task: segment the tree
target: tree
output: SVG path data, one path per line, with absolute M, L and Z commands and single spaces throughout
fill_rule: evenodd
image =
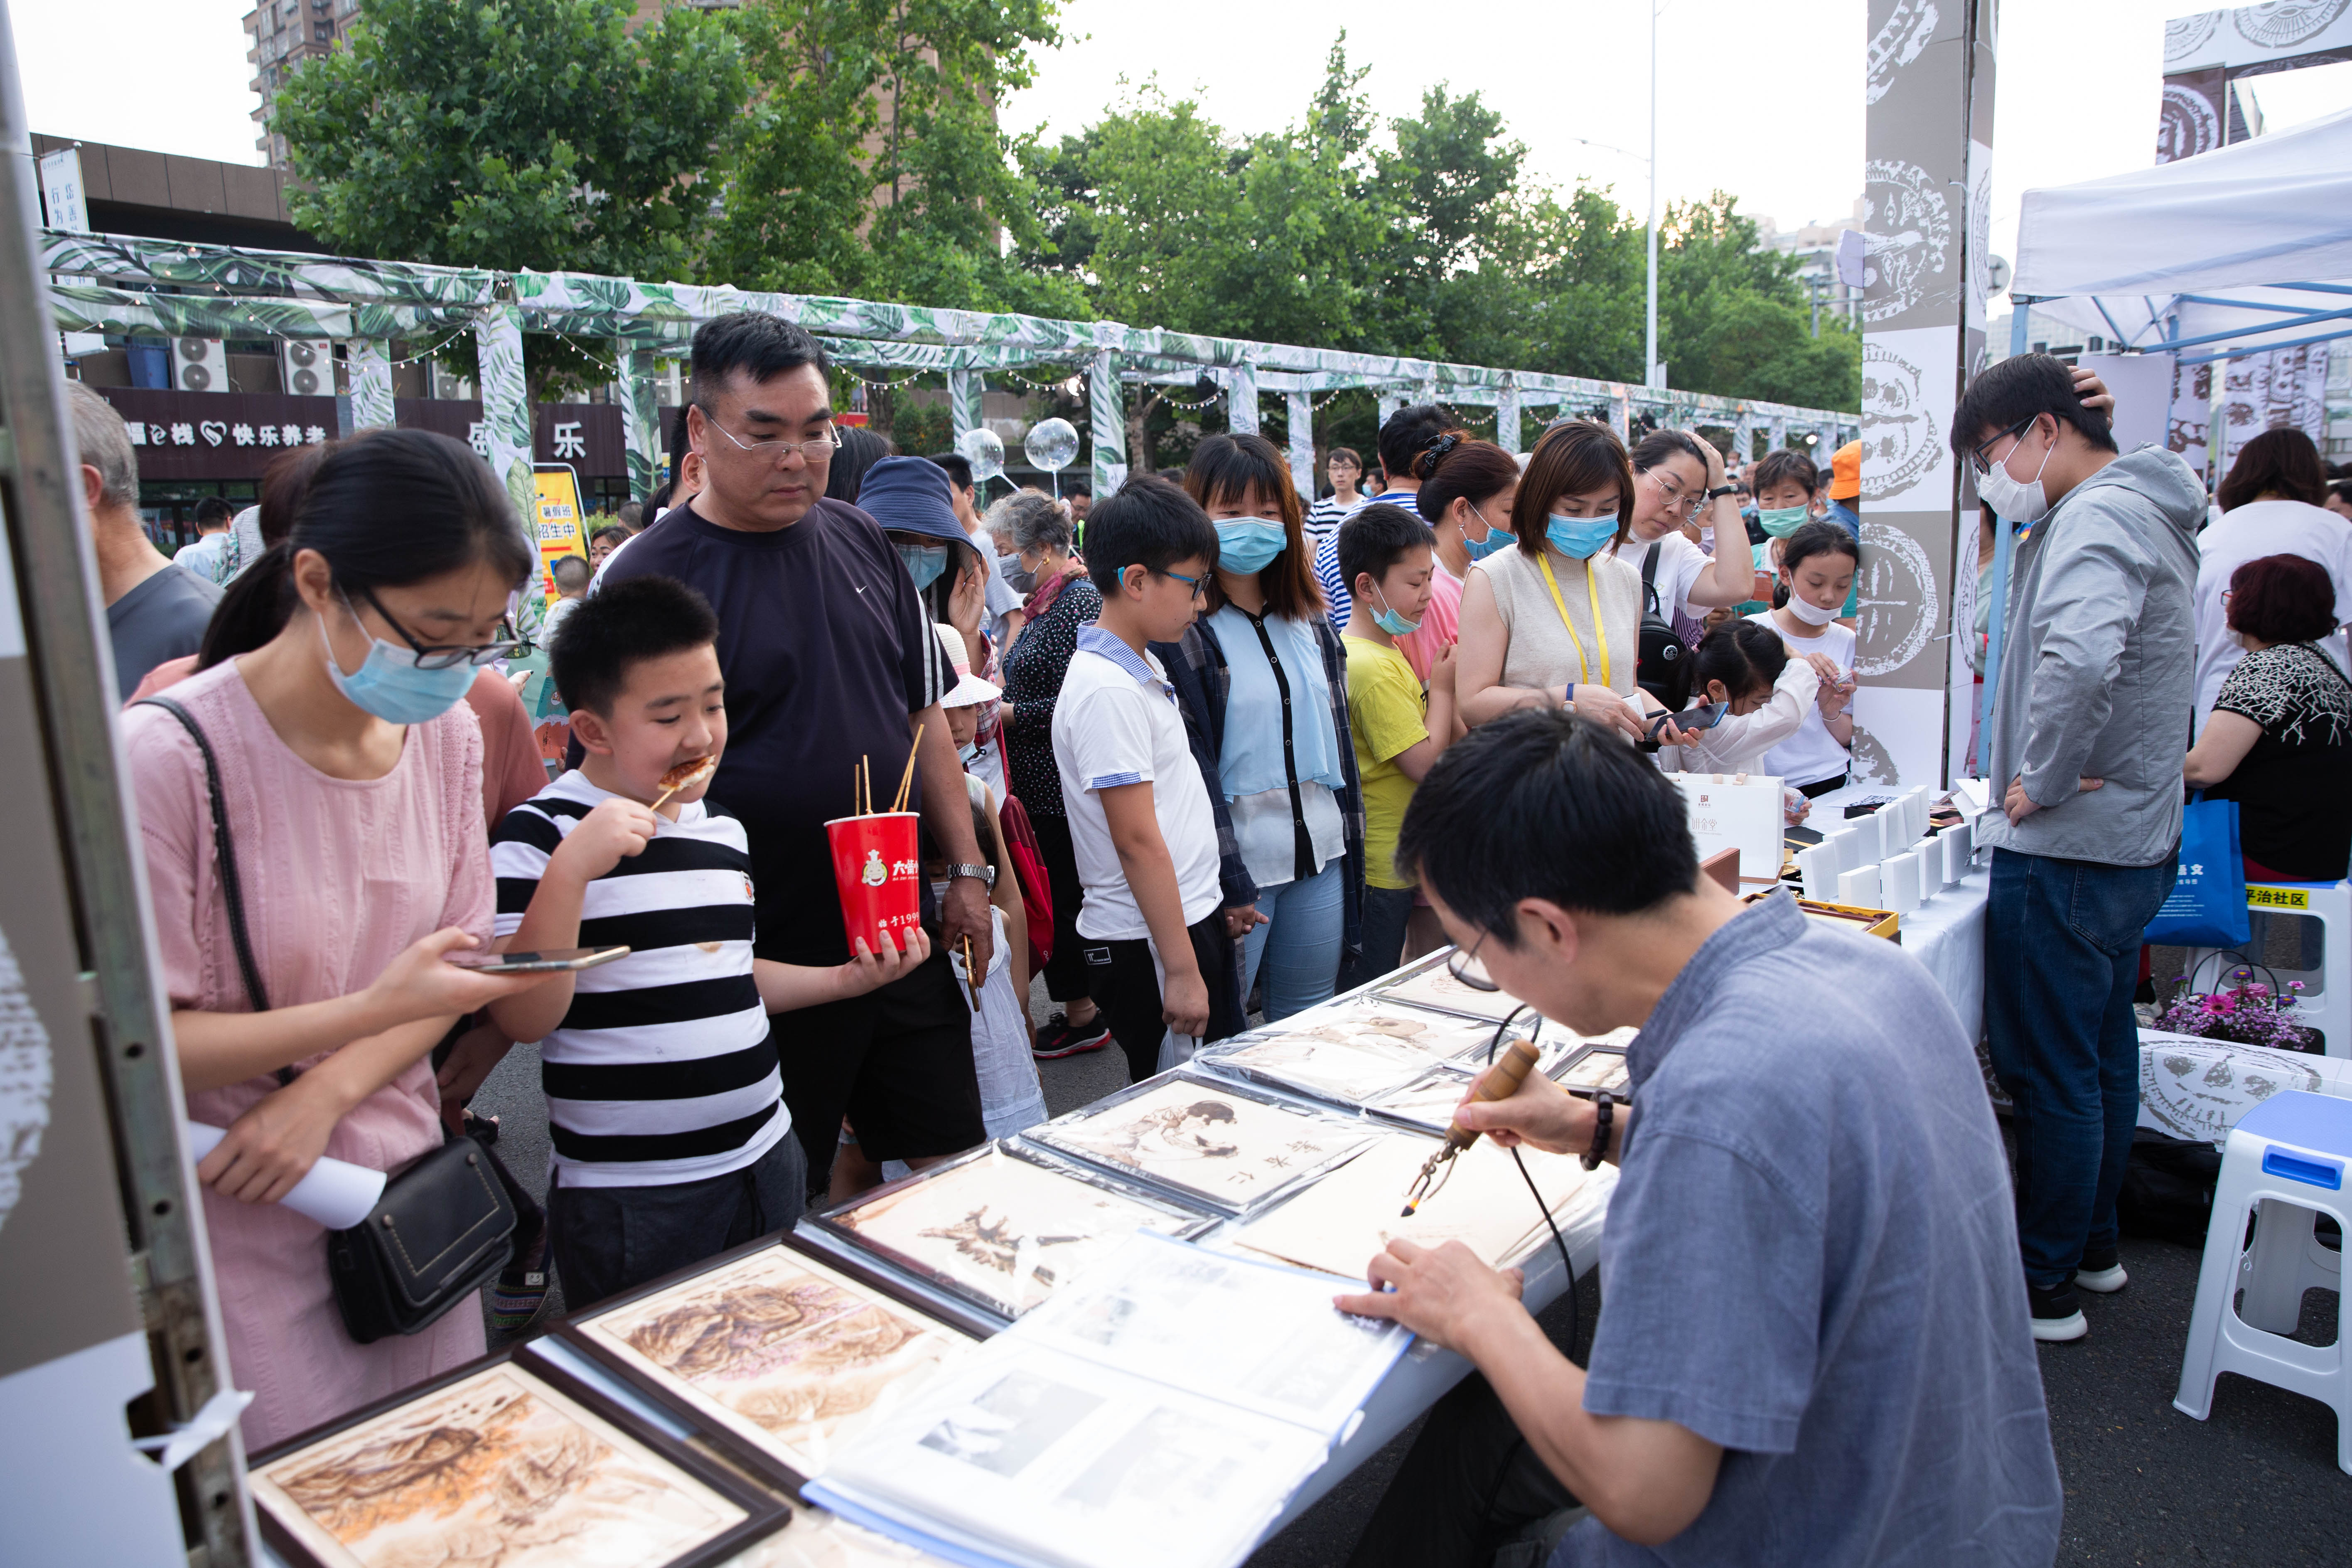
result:
M 1707 202 L 1671 206 L 1660 233 L 1660 352 L 1671 365 L 1675 385 L 1696 391 L 1825 407 L 1857 407 L 1860 389 L 1860 340 L 1841 323 L 1826 323 L 1822 338 L 1812 338 L 1796 258 L 1759 247 L 1755 221 L 1737 212 L 1736 199 L 1718 192 Z
M 630 0 L 371 0 L 352 28 L 349 48 L 309 63 L 280 92 L 275 116 L 299 182 L 289 188 L 293 221 L 348 254 L 467 267 L 577 270 L 660 279 L 692 276 L 708 230 L 713 188 L 707 180 L 745 97 L 740 47 L 713 16 L 680 7 L 632 37 Z M 583 356 L 532 350 L 534 388 L 590 373 Z M 459 341 L 451 357 L 470 367 L 471 342 Z M 609 363 L 590 379 L 609 378 Z

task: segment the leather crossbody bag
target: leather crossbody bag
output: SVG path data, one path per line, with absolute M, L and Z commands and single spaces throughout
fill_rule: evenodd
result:
M 347 1331 L 357 1343 L 419 1332 L 473 1295 L 511 1259 L 518 1213 L 483 1149 L 472 1138 L 458 1138 L 426 1153 L 388 1181 L 376 1206 L 360 1225 L 327 1235 L 327 1263 L 335 1298 Z M 213 750 L 200 726 L 182 705 L 165 697 L 150 697 L 141 703 L 170 711 L 194 740 L 204 760 L 222 888 L 240 974 L 255 1012 L 268 1011 L 269 1003 L 248 936 L 223 790 Z M 296 1070 L 283 1066 L 275 1071 L 281 1086 L 294 1081 Z

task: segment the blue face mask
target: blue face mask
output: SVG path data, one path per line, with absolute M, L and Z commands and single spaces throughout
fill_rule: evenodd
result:
M 1482 560 L 1517 542 L 1516 536 L 1488 522 L 1486 537 L 1478 541 L 1471 541 L 1465 535 L 1464 543 L 1469 558 L 1473 562 Z M 1477 513 L 1482 522 L 1486 521 L 1482 513 Z
M 1243 575 L 1255 575 L 1280 555 L 1287 546 L 1286 531 L 1281 522 L 1259 518 L 1239 518 L 1218 521 L 1215 525 L 1220 542 L 1217 569 Z
M 446 712 L 462 700 L 479 672 L 475 665 L 463 661 L 445 668 L 417 668 L 415 651 L 372 637 L 369 652 L 357 672 L 344 673 L 333 654 L 322 618 L 319 622 L 329 675 L 340 692 L 354 705 L 387 722 L 403 725 L 427 722 Z M 346 599 L 344 608 L 357 620 Z
M 1553 514 L 1549 516 L 1547 532 L 1548 542 L 1567 555 L 1579 559 L 1590 558 L 1611 542 L 1617 531 L 1617 515 L 1613 512 L 1598 517 L 1579 519 Z
M 894 545 L 918 592 L 927 588 L 940 576 L 945 568 L 948 551 L 945 545 L 922 545 L 898 542 Z
M 1376 625 L 1391 636 L 1404 636 L 1417 632 L 1423 623 L 1418 619 L 1408 619 L 1388 606 L 1384 595 L 1375 586 L 1375 594 L 1379 595 L 1382 607 L 1372 616 Z

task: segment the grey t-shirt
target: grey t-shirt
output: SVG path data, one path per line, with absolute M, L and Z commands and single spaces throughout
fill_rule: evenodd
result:
M 145 675 L 162 662 L 197 652 L 214 608 L 223 596 L 223 588 L 187 571 L 166 567 L 145 579 L 108 607 L 108 620 L 121 700 L 127 700 Z
M 1925 970 L 1893 944 L 1808 921 L 1782 894 L 1735 918 L 1701 946 L 1633 1044 L 1629 1066 L 1637 1100 L 1601 1249 L 1602 1302 L 1583 1403 L 1588 1412 L 1673 1421 L 1726 1448 L 1710 1501 L 1689 1529 L 1656 1549 L 1632 1545 L 1590 1521 L 1569 1536 L 1552 1564 L 1948 1565 L 2048 1563 L 2055 1557 L 2063 1504 L 2028 1314 L 2004 1155 L 1973 1051 L 1947 1000 Z

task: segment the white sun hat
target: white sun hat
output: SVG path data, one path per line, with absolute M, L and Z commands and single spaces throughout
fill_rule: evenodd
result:
M 940 699 L 942 707 L 973 706 L 999 698 L 1002 694 L 1001 688 L 973 674 L 971 670 L 967 646 L 961 633 L 949 623 L 935 623 L 935 630 L 958 678 L 958 683 Z

